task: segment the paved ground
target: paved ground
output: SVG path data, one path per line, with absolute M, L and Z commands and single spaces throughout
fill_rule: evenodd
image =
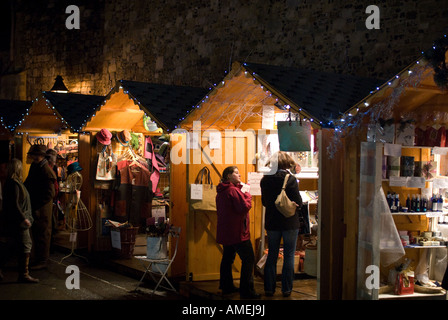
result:
M 27 284 L 17 283 L 17 274 L 14 260 L 10 261 L 3 272 L 5 278 L 0 283 L 0 300 L 161 300 L 184 299 L 181 295 L 163 290 L 158 291 L 152 296 L 149 288 L 152 284 L 146 283 L 137 293 L 133 292 L 139 280 L 121 274 L 93 263 L 87 263 L 82 259 L 72 256 L 62 261 L 60 260 L 66 255 L 62 253 L 53 253 L 50 260 L 48 268 L 44 270 L 35 271 L 31 271 L 31 275 L 40 280 L 38 284 Z M 66 270 L 69 265 L 74 265 L 78 267 L 80 272 L 79 283 L 79 289 L 68 289 L 66 285 L 67 278 L 69 278 L 68 283 L 72 285 L 76 283 L 69 277 L 73 276 L 73 272 L 66 273 Z

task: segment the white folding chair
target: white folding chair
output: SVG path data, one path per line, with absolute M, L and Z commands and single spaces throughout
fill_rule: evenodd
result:
M 143 281 L 146 275 L 149 274 L 154 282 L 156 282 L 156 285 L 151 294 L 154 294 L 159 287 L 176 292 L 176 290 L 167 277 L 168 271 L 177 254 L 178 246 L 181 229 L 180 227 L 171 227 L 169 234 L 176 242 L 175 246 L 175 250 L 171 256 L 165 259 L 150 259 L 145 256 L 135 256 L 141 263 L 145 271 L 134 291 L 136 291 Z M 163 279 L 167 283 L 169 287 L 162 285 Z M 161 276 L 157 282 L 156 275 Z M 163 267 L 161 268 L 161 264 Z

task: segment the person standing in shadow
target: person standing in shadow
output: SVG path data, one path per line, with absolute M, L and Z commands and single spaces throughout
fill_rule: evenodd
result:
M 29 271 L 29 262 L 32 245 L 32 241 L 29 230 L 33 222 L 30 197 L 28 192 L 22 181 L 22 162 L 17 159 L 13 159 L 8 163 L 7 170 L 7 178 L 3 190 L 3 210 L 0 217 L 2 248 L 4 249 L 0 254 L 0 269 L 11 256 L 12 249 L 16 249 L 18 253 L 18 268 L 19 274 L 18 281 L 26 283 L 36 283 L 40 281 L 30 276 Z M 4 278 L 0 270 L 0 281 Z
M 46 158 L 46 146 L 42 145 L 32 145 L 28 153 L 28 159 L 32 161 L 28 175 L 24 183 L 30 194 L 33 217 L 35 221 L 31 230 L 34 246 L 34 263 L 31 267 L 32 271 L 46 268 L 48 259 L 50 254 L 50 248 L 52 228 L 52 215 L 53 201 L 55 194 L 55 187 L 56 175 L 50 167 Z

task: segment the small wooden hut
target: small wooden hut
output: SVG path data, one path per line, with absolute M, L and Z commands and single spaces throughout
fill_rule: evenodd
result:
M 409 267 L 416 275 L 421 273 L 421 260 L 435 254 L 437 247 L 423 247 L 418 241 L 425 231 L 443 230 L 444 226 L 435 222 L 446 210 L 435 212 L 429 208 L 422 212 L 412 211 L 406 199 L 421 198 L 440 193 L 445 198 L 443 186 L 437 183 L 447 175 L 446 166 L 447 160 L 443 150 L 447 147 L 445 129 L 448 123 L 448 98 L 446 90 L 446 81 L 437 74 L 433 66 L 425 57 L 426 53 L 378 87 L 347 111 L 336 126 L 345 135 L 340 139 L 339 150 L 333 161 L 340 162 L 342 171 L 341 180 L 345 193 L 342 202 L 329 198 L 324 200 L 334 206 L 342 205 L 344 209 L 343 224 L 343 257 L 338 263 L 342 271 L 340 299 L 377 299 L 400 298 L 404 299 L 425 298 L 430 299 L 445 298 L 445 294 L 424 293 L 420 290 L 430 290 L 416 285 L 413 295 L 394 295 L 393 285 L 388 279 L 392 271 L 407 259 L 412 262 Z M 386 242 L 385 227 L 381 227 L 384 220 L 384 210 L 392 214 L 394 227 L 389 235 L 395 235 L 402 239 L 404 234 L 414 239 L 415 243 L 403 242 L 404 255 L 397 255 L 400 259 L 389 265 L 385 266 Z M 412 158 L 414 168 L 421 168 L 422 163 L 427 166 L 435 165 L 431 176 L 422 176 L 421 169 L 410 174 L 400 171 L 392 174 L 387 163 L 392 158 Z M 388 193 L 398 198 L 400 202 L 397 208 L 384 209 L 382 193 L 386 198 Z M 369 265 L 379 267 L 380 274 L 375 274 L 377 286 L 367 286 L 366 277 L 373 274 L 366 269 Z M 428 262 L 428 275 L 431 280 L 437 276 L 440 281 L 440 269 L 438 277 L 434 265 Z M 442 60 L 438 62 L 439 67 L 447 64 L 446 44 L 442 49 Z M 436 43 L 428 56 L 434 58 L 432 50 L 441 50 Z M 421 184 L 408 184 L 417 179 Z M 331 179 L 333 175 L 329 174 L 324 179 Z
M 190 203 L 190 186 L 195 183 L 198 173 L 204 166 L 209 167 L 213 184 L 218 185 L 223 168 L 232 165 L 237 166 L 244 182 L 252 181 L 254 192 L 264 164 L 261 160 L 267 151 L 263 149 L 263 139 L 268 136 L 277 134 L 277 120 L 284 119 L 303 122 L 304 126 L 309 126 L 314 146 L 309 153 L 300 154 L 310 161 L 302 163 L 302 173 L 298 176 L 301 190 L 316 190 L 328 192 L 320 182 L 321 156 L 316 160 L 324 145 L 319 139 L 321 128 L 332 127 L 332 120 L 338 118 L 341 113 L 360 100 L 377 85 L 378 81 L 328 73 L 277 66 L 235 62 L 229 74 L 212 90 L 179 125 L 181 130 L 172 135 L 172 149 L 180 152 L 173 154 L 182 160 L 172 165 L 173 175 L 177 177 L 172 196 L 172 206 L 173 218 L 183 221 L 187 231 L 186 254 L 186 279 L 194 281 L 218 279 L 222 247 L 216 243 L 216 212 L 192 210 Z M 251 238 L 258 258 L 263 251 L 264 230 L 263 223 L 263 209 L 260 196 L 255 192 L 251 214 Z M 322 244 L 322 261 L 327 265 L 331 258 L 326 258 L 330 253 L 337 255 L 326 244 L 331 243 L 333 234 L 325 232 L 332 227 L 324 222 L 319 240 Z M 327 214 L 325 202 L 319 208 L 319 221 L 331 220 L 331 212 Z M 331 281 L 324 275 L 324 285 L 328 285 Z M 324 160 L 325 166 L 330 162 Z M 330 269 L 325 267 L 324 273 Z

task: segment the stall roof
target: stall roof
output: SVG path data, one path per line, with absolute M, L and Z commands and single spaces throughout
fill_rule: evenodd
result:
M 104 100 L 104 96 L 87 95 L 76 93 L 58 93 L 43 91 L 39 97 L 34 100 L 28 109 L 25 116 L 15 130 L 21 133 L 30 132 L 53 133 L 61 132 L 65 131 L 78 132 L 86 118 L 91 115 L 100 103 Z
M 359 101 L 383 81 L 346 75 L 336 74 L 294 68 L 259 64 L 234 62 L 231 70 L 227 76 L 211 90 L 204 100 L 185 120 L 180 123 L 181 127 L 188 130 L 192 129 L 193 121 L 200 121 L 203 129 L 227 129 L 244 128 L 261 129 L 263 106 L 270 105 L 278 106 L 275 112 L 287 112 L 288 106 L 292 111 L 300 114 L 301 118 L 311 121 L 314 127 L 326 126 L 328 121 L 340 117 L 342 113 Z
M 253 76 L 261 82 L 268 84 L 275 91 L 289 99 L 300 108 L 304 109 L 314 118 L 324 123 L 338 118 L 346 111 L 365 97 L 371 91 L 384 82 L 384 80 L 373 79 L 349 75 L 324 72 L 312 70 L 252 63 L 244 63 L 244 68 L 250 72 Z
M 2 124 L 8 131 L 13 132 L 18 124 L 19 124 L 32 104 L 31 101 L 7 100 L 0 100 L 0 115 Z
M 382 118 L 386 120 L 392 118 L 397 122 L 410 119 L 417 120 L 421 125 L 448 124 L 448 91 L 438 87 L 434 80 L 434 70 L 430 64 L 424 59 L 424 54 L 417 59 L 365 97 L 346 112 L 346 114 L 354 115 L 358 112 L 363 115 L 370 115 L 371 119 Z M 445 54 L 445 61 L 448 65 L 448 50 Z
M 75 131 L 79 131 L 87 117 L 91 116 L 99 105 L 104 101 L 105 96 L 77 94 L 48 92 L 43 92 L 43 94 L 65 120 L 66 119 L 71 128 Z
M 188 113 L 204 96 L 208 90 L 201 88 L 186 86 L 179 86 L 124 80 L 120 80 L 107 96 L 104 102 L 96 111 L 93 117 L 88 120 L 84 126 L 83 131 L 97 131 L 103 128 L 108 128 L 111 130 L 128 129 L 138 132 L 142 132 L 146 131 L 143 124 L 145 114 L 149 117 L 162 129 L 169 132 L 175 129 L 177 125 Z

